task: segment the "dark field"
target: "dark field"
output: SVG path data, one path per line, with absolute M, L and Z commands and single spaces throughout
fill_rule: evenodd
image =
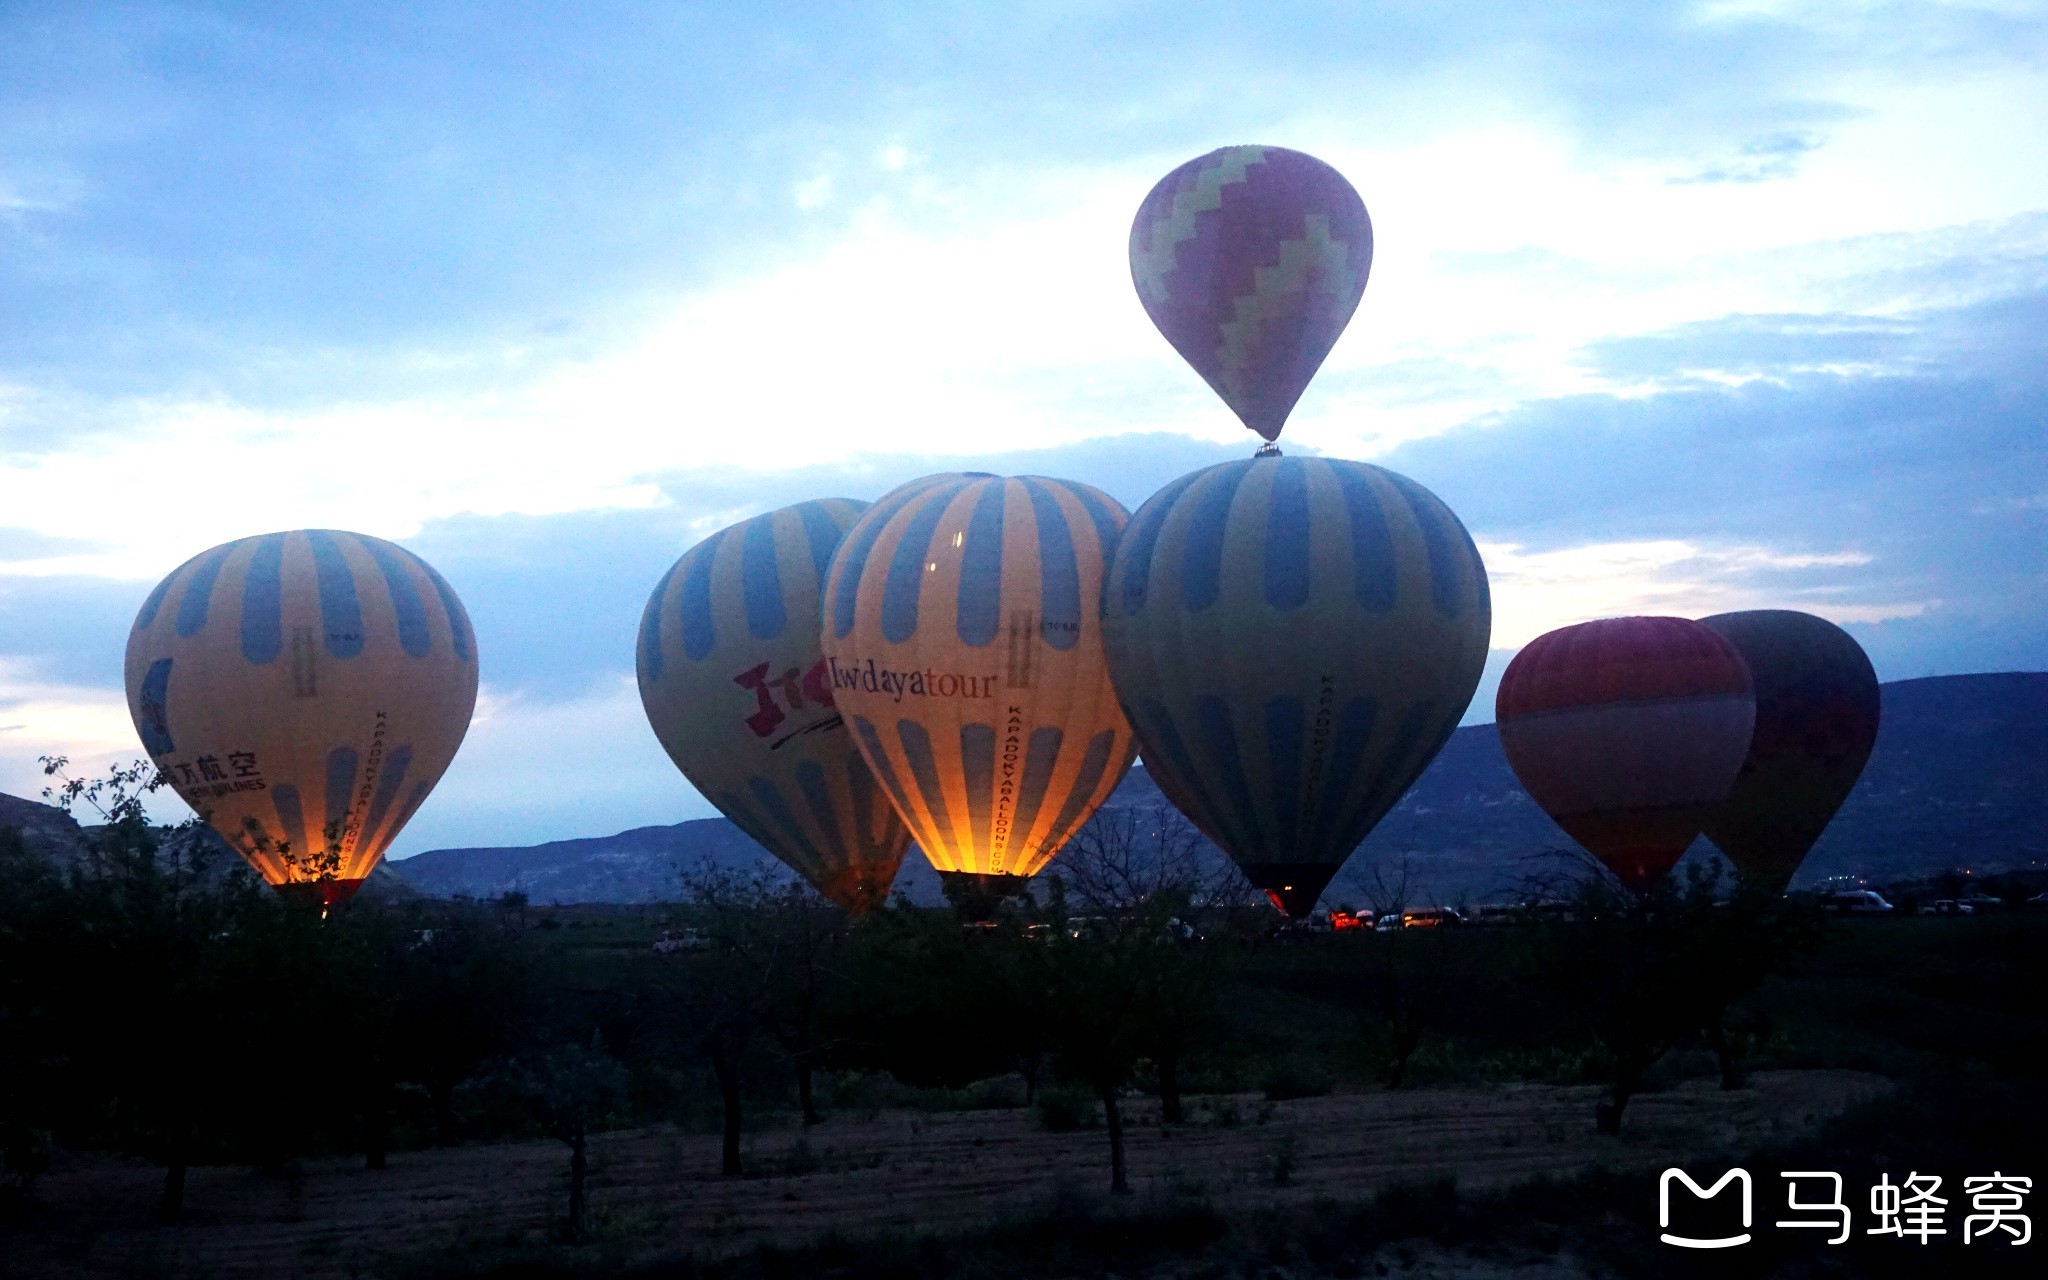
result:
M 626 994 L 663 961 L 650 948 L 674 912 L 560 908 L 512 926 L 552 1020 L 604 1025 L 637 1081 L 590 1143 L 590 1236 L 582 1245 L 559 1243 L 569 1148 L 478 1096 L 462 1096 L 455 1133 L 442 1133 L 417 1090 L 401 1090 L 388 1169 L 367 1171 L 335 1129 L 310 1133 L 285 1160 L 238 1159 L 193 1168 L 183 1221 L 154 1223 L 159 1166 L 66 1146 L 0 1235 L 7 1275 L 366 1276 L 732 1275 L 1219 1276 L 1731 1274 L 1771 1275 L 2018 1274 L 2035 1246 L 1960 1245 L 1961 1178 L 1996 1170 L 2040 1177 L 2048 1135 L 2041 1092 L 2048 1035 L 2048 917 L 1824 921 L 1812 949 L 1738 1005 L 1731 1017 L 1749 1079 L 1724 1091 L 1715 1057 L 1694 1040 L 1661 1056 L 1614 1138 L 1594 1134 L 1593 1110 L 1610 1067 L 1588 1010 L 1544 980 L 1534 925 L 1397 939 L 1428 964 L 1389 980 L 1382 937 L 1321 937 L 1238 949 L 1224 973 L 1216 1017 L 1181 1067 L 1184 1119 L 1162 1123 L 1155 1064 L 1142 1062 L 1122 1102 L 1132 1193 L 1111 1196 L 1101 1108 L 1048 1068 L 1029 1107 L 1021 1076 L 980 1070 L 983 1045 L 954 1046 L 924 1079 L 900 1080 L 881 1066 L 891 1050 L 843 1043 L 823 1060 L 815 1084 L 823 1123 L 800 1124 L 788 1056 L 759 1041 L 747 1050 L 743 1176 L 721 1177 L 717 1092 L 709 1071 L 631 1036 Z M 1856 1210 L 1879 1172 L 1939 1171 L 1950 1181 L 1950 1235 L 1931 1244 L 1859 1237 L 1833 1250 L 1808 1233 L 1770 1232 L 1777 1169 L 1837 1169 Z M 1758 1241 L 1729 1255 L 1691 1255 L 1656 1244 L 1655 1174 L 1674 1161 L 1703 1176 L 1742 1161 L 1758 1178 Z M 1426 980 L 1434 1010 L 1401 1089 L 1389 1089 L 1384 987 Z M 976 1037 L 971 1012 L 924 1035 Z

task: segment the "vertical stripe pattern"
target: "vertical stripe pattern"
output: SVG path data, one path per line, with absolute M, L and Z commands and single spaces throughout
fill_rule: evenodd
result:
M 916 840 L 940 872 L 1026 877 L 1038 871 L 1111 792 L 1130 765 L 1132 736 L 1109 682 L 1101 645 L 1100 612 L 1110 557 L 1128 516 L 1113 499 L 1083 485 L 1039 477 L 939 475 L 913 482 L 879 500 L 847 534 L 825 589 L 832 608 L 824 646 L 836 698 L 856 717 L 857 741 Z
M 305 530 L 247 538 L 205 551 L 172 573 L 149 595 L 130 633 L 126 666 L 130 709 L 145 748 L 181 797 L 202 815 L 273 885 L 316 880 L 323 900 L 344 898 L 372 869 L 459 748 L 474 705 L 478 675 L 470 623 L 446 580 L 409 551 L 380 539 L 337 530 Z
M 1491 632 L 1485 569 L 1467 531 L 1448 508 L 1424 488 L 1379 467 L 1336 459 L 1271 457 L 1217 465 L 1178 480 L 1140 508 L 1115 560 L 1103 622 L 1110 668 L 1119 696 L 1131 707 L 1148 771 L 1165 793 L 1289 913 L 1306 911 L 1343 862 L 1413 782 L 1460 719 L 1478 682 Z
M 837 704 L 820 647 L 823 591 L 832 557 L 866 505 L 849 499 L 809 501 L 760 515 L 715 533 L 685 553 L 662 577 L 645 607 L 636 641 L 638 681 L 649 724 L 684 777 L 747 834 L 826 894 L 851 910 L 864 910 L 885 897 L 911 838 L 888 804 L 875 802 L 874 786 Z

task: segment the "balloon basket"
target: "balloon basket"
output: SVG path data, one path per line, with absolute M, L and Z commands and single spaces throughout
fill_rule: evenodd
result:
M 362 878 L 287 882 L 273 886 L 280 896 L 289 901 L 318 907 L 323 918 L 331 907 L 341 904 L 352 898 L 365 882 Z
M 1029 877 L 1015 875 L 940 871 L 938 876 L 948 903 L 965 923 L 976 924 L 986 923 L 996 918 L 1005 902 L 1024 893 L 1029 882 Z
M 1305 917 L 1312 911 L 1337 868 L 1329 864 L 1312 863 L 1308 864 L 1254 864 L 1243 868 L 1247 878 L 1254 887 L 1262 891 L 1274 907 L 1290 920 Z

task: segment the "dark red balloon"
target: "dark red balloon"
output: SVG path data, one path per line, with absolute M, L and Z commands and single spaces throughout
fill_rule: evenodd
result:
M 1665 617 L 1628 617 L 1593 621 L 1546 633 L 1521 650 L 1505 672 L 1496 700 L 1498 728 L 1507 759 L 1530 794 L 1570 836 L 1601 860 L 1631 891 L 1648 892 L 1670 871 L 1730 791 L 1750 741 L 1755 709 L 1750 676 L 1738 651 L 1714 631 L 1690 620 Z
M 1715 615 L 1701 621 L 1740 651 L 1755 683 L 1756 715 L 1752 740 L 1732 792 L 1706 823 L 1705 833 L 1741 872 L 1777 891 L 1783 890 L 1853 788 L 1875 744 L 1880 718 L 1879 682 L 1866 654 L 1851 636 L 1827 620 L 1796 611 L 1764 610 Z

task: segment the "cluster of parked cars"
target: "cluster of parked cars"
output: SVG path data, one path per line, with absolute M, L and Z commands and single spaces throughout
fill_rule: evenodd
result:
M 1962 896 L 1938 898 L 1919 903 L 1916 914 L 1923 916 L 1965 916 L 2005 910 L 2014 906 L 2031 910 L 2048 910 L 2048 893 L 2041 893 L 2014 903 L 1979 891 Z M 1896 914 L 1897 908 L 1877 891 L 1866 889 L 1828 891 L 1820 895 L 1819 902 L 1823 909 L 1835 914 L 1864 916 Z

